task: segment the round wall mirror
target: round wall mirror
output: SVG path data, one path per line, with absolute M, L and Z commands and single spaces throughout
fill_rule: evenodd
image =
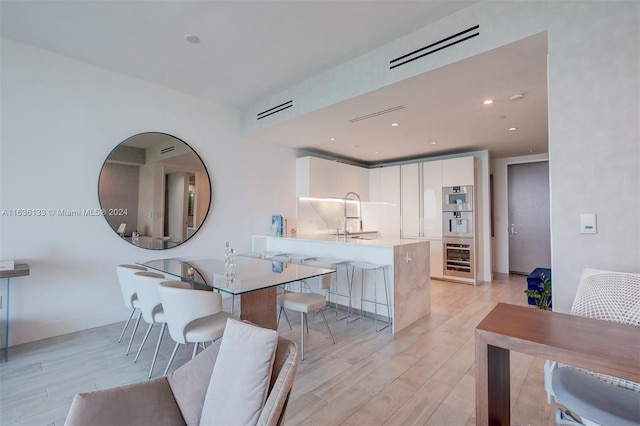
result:
M 208 213 L 211 199 L 211 183 L 205 166 L 198 154 L 185 142 L 171 135 L 154 132 L 149 132 L 131 136 L 113 149 L 103 164 L 99 177 L 98 192 L 102 213 L 110 226 L 119 236 L 134 245 L 149 249 L 162 249 L 171 248 L 183 243 L 193 236 L 202 225 Z

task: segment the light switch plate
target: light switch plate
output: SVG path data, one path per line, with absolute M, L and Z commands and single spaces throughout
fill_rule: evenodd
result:
M 580 225 L 581 233 L 592 234 L 598 233 L 597 232 L 596 217 L 596 213 L 591 213 L 587 214 L 580 214 Z

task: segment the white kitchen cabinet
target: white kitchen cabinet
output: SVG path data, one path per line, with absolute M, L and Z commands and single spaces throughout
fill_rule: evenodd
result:
M 466 157 L 462 157 L 442 160 L 442 186 L 445 187 L 451 186 L 474 185 L 475 180 L 474 159 L 473 155 Z
M 443 244 L 442 239 L 429 239 L 430 245 L 430 275 L 432 278 L 436 278 L 443 279 L 443 269 L 444 261 Z
M 441 178 L 442 168 L 442 160 L 431 161 L 429 162 L 401 165 L 401 191 L 402 237 L 407 238 L 415 237 L 442 238 L 442 182 Z
M 422 170 L 422 232 L 421 236 L 428 238 L 436 238 L 441 239 L 443 230 L 442 207 L 442 160 L 428 161 L 421 164 Z
M 400 166 L 390 166 L 386 167 L 370 169 L 370 192 L 369 199 L 371 203 L 363 205 L 365 212 L 363 214 L 365 222 L 370 229 L 378 230 L 383 237 L 387 237 L 400 238 Z
M 369 200 L 369 170 L 365 168 L 351 165 L 335 161 L 327 160 L 315 157 L 308 156 L 296 158 L 296 197 L 302 197 L 325 198 L 339 198 L 344 197 L 349 192 L 354 192 L 358 194 L 363 202 Z
M 413 163 L 400 166 L 401 183 L 400 187 L 401 199 L 401 238 L 421 237 L 421 185 L 420 181 L 421 175 L 421 163 Z

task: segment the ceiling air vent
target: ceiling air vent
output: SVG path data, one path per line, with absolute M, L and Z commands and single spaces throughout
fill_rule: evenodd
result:
M 171 147 L 162 148 L 160 152 L 162 156 L 163 155 L 166 154 L 175 150 L 175 146 L 169 146 Z
M 479 25 L 475 26 L 445 38 L 429 45 L 416 50 L 399 57 L 390 61 L 390 70 L 395 68 L 431 54 L 447 48 L 470 39 L 479 35 Z
M 257 114 L 257 120 L 259 120 L 266 117 L 292 107 L 293 105 L 293 100 L 284 103 L 266 110 Z
M 352 123 L 371 118 L 381 115 L 400 110 L 406 108 L 402 105 L 394 107 L 384 110 L 383 110 L 369 114 L 359 117 L 353 118 L 349 120 L 348 121 Z

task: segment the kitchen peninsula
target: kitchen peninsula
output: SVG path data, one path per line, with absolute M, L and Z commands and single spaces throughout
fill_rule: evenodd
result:
M 430 313 L 430 294 L 429 241 L 392 238 L 380 238 L 372 239 L 350 238 L 346 240 L 327 235 L 312 235 L 293 238 L 262 236 L 253 236 L 253 250 L 257 252 L 278 252 L 320 258 L 331 258 L 340 260 L 365 262 L 387 266 L 385 270 L 389 287 L 393 326 L 392 333 L 396 333 Z M 352 304 L 357 310 L 360 306 L 360 275 L 358 271 L 353 281 Z M 384 281 L 378 276 L 377 283 L 378 300 L 384 300 Z M 365 301 L 363 309 L 370 313 L 376 312 L 374 304 Z M 336 296 L 339 305 L 348 306 L 349 301 L 347 296 Z M 344 281 L 343 271 L 339 271 L 339 280 Z M 367 281 L 373 281 L 372 274 L 367 274 Z M 368 300 L 371 293 L 366 292 Z M 377 312 L 381 313 L 380 307 Z

